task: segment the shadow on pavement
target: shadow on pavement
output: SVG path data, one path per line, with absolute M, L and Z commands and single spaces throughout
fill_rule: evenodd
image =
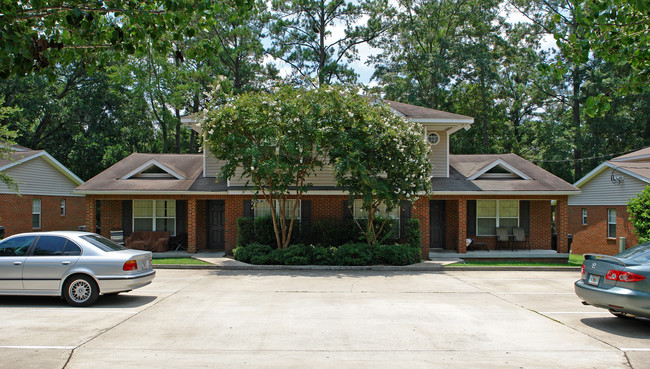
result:
M 597 329 L 612 334 L 624 337 L 633 338 L 641 338 L 646 339 L 650 338 L 650 319 L 643 318 L 627 319 L 623 319 L 612 316 L 610 317 L 587 318 L 581 319 L 582 323 L 592 328 Z
M 0 296 L 0 308 L 37 308 L 46 309 L 50 308 L 54 309 L 67 308 L 75 309 L 76 308 L 67 304 L 64 300 L 59 297 L 43 296 Z M 83 307 L 83 309 L 108 309 L 112 308 L 116 309 L 135 308 L 146 305 L 156 300 L 157 296 L 148 296 L 136 295 L 120 294 L 115 296 L 100 296 L 96 303 L 88 307 Z

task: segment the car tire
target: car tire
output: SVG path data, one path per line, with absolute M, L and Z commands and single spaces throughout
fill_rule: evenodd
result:
M 69 278 L 64 285 L 63 291 L 63 295 L 68 304 L 75 306 L 88 306 L 93 304 L 97 299 L 99 295 L 99 289 L 95 281 L 91 277 L 83 275 L 77 275 Z
M 634 315 L 622 312 L 615 311 L 611 310 L 609 310 L 609 312 L 618 318 L 625 319 L 634 319 L 635 317 Z

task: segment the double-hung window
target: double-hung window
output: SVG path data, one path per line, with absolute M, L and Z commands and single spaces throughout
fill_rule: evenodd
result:
M 587 225 L 587 210 L 586 208 L 582 208 L 582 225 Z
M 608 208 L 610 209 L 607 209 L 607 237 L 610 238 L 616 238 L 616 209 L 612 208 Z
M 496 228 L 515 228 L 519 226 L 519 200 L 477 200 L 476 206 L 477 228 L 477 235 L 486 236 L 491 236 L 496 235 Z
M 41 227 L 41 199 L 39 198 L 34 198 L 32 201 L 32 228 L 35 229 L 40 229 Z
M 176 223 L 176 204 L 175 200 L 133 200 L 133 231 L 167 231 L 171 236 L 175 235 L 176 231 L 175 227 Z
M 259 200 L 254 203 L 254 218 L 271 217 L 271 207 L 267 200 Z M 294 199 L 288 199 L 284 200 L 285 208 L 285 218 L 290 220 L 293 210 L 294 206 L 298 200 Z M 276 217 L 280 215 L 281 201 L 277 200 L 274 200 L 274 205 Z M 295 216 L 295 220 L 301 220 L 301 205 L 302 204 L 298 203 Z
M 393 229 L 392 238 L 399 238 L 400 224 L 400 208 L 399 206 L 393 209 L 389 212 L 387 212 L 387 208 L 385 204 L 380 204 L 376 212 L 375 213 L 375 217 L 379 217 L 384 219 L 388 218 L 394 221 L 393 224 Z M 363 204 L 363 199 L 355 199 L 354 204 L 354 218 L 360 220 L 364 220 L 368 218 L 368 212 L 362 208 Z
M 61 199 L 60 202 L 60 214 L 61 216 L 65 216 L 66 214 L 66 201 L 65 199 Z

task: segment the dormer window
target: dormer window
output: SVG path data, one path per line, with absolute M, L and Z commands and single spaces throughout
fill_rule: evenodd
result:
M 440 139 L 440 137 L 438 133 L 434 132 L 430 132 L 427 137 L 427 140 L 430 145 L 436 145 L 439 143 Z

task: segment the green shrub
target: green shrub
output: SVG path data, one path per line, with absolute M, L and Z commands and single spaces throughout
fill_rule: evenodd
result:
M 335 261 L 334 256 L 337 249 L 333 247 L 315 246 L 311 246 L 313 247 L 312 252 L 312 265 L 335 265 Z
M 370 265 L 373 259 L 371 247 L 365 243 L 346 243 L 337 248 L 335 254 L 335 259 L 336 265 L 349 266 L 357 266 Z
M 351 220 L 333 219 L 321 219 L 313 223 L 311 233 L 311 237 L 309 241 L 313 244 L 328 246 L 333 246 L 337 247 L 345 243 L 358 241 L 358 228 Z
M 417 248 L 406 245 L 395 244 L 393 245 L 378 245 L 374 248 L 373 259 L 374 264 L 401 265 L 408 265 L 418 263 L 422 261 L 420 248 Z
M 237 237 L 237 246 L 245 246 L 250 244 L 254 242 L 255 238 L 255 234 L 254 221 L 250 218 L 246 218 L 242 217 L 237 219 L 238 230 Z
M 245 246 L 239 246 L 234 249 L 233 253 L 236 260 L 247 263 L 252 263 L 252 257 L 260 255 L 266 255 L 270 254 L 272 250 L 271 246 L 267 245 L 263 245 L 258 243 L 252 243 Z
M 629 219 L 635 227 L 635 233 L 639 242 L 642 243 L 650 240 L 650 186 L 646 186 L 644 190 L 637 194 L 635 198 L 630 199 L 627 204 L 627 211 L 630 215 Z
M 406 240 L 407 245 L 420 249 L 421 247 L 421 241 L 420 224 L 419 219 L 415 218 L 411 218 L 406 222 L 405 229 L 405 233 L 404 237 Z
M 295 244 L 297 245 L 292 245 L 285 249 L 283 255 L 285 265 L 310 265 L 313 253 L 312 251 L 313 247 L 311 246 L 306 246 L 303 244 Z
M 270 245 L 275 248 L 277 244 L 271 216 L 263 217 L 255 218 L 254 220 L 255 238 L 255 242 L 262 244 Z

